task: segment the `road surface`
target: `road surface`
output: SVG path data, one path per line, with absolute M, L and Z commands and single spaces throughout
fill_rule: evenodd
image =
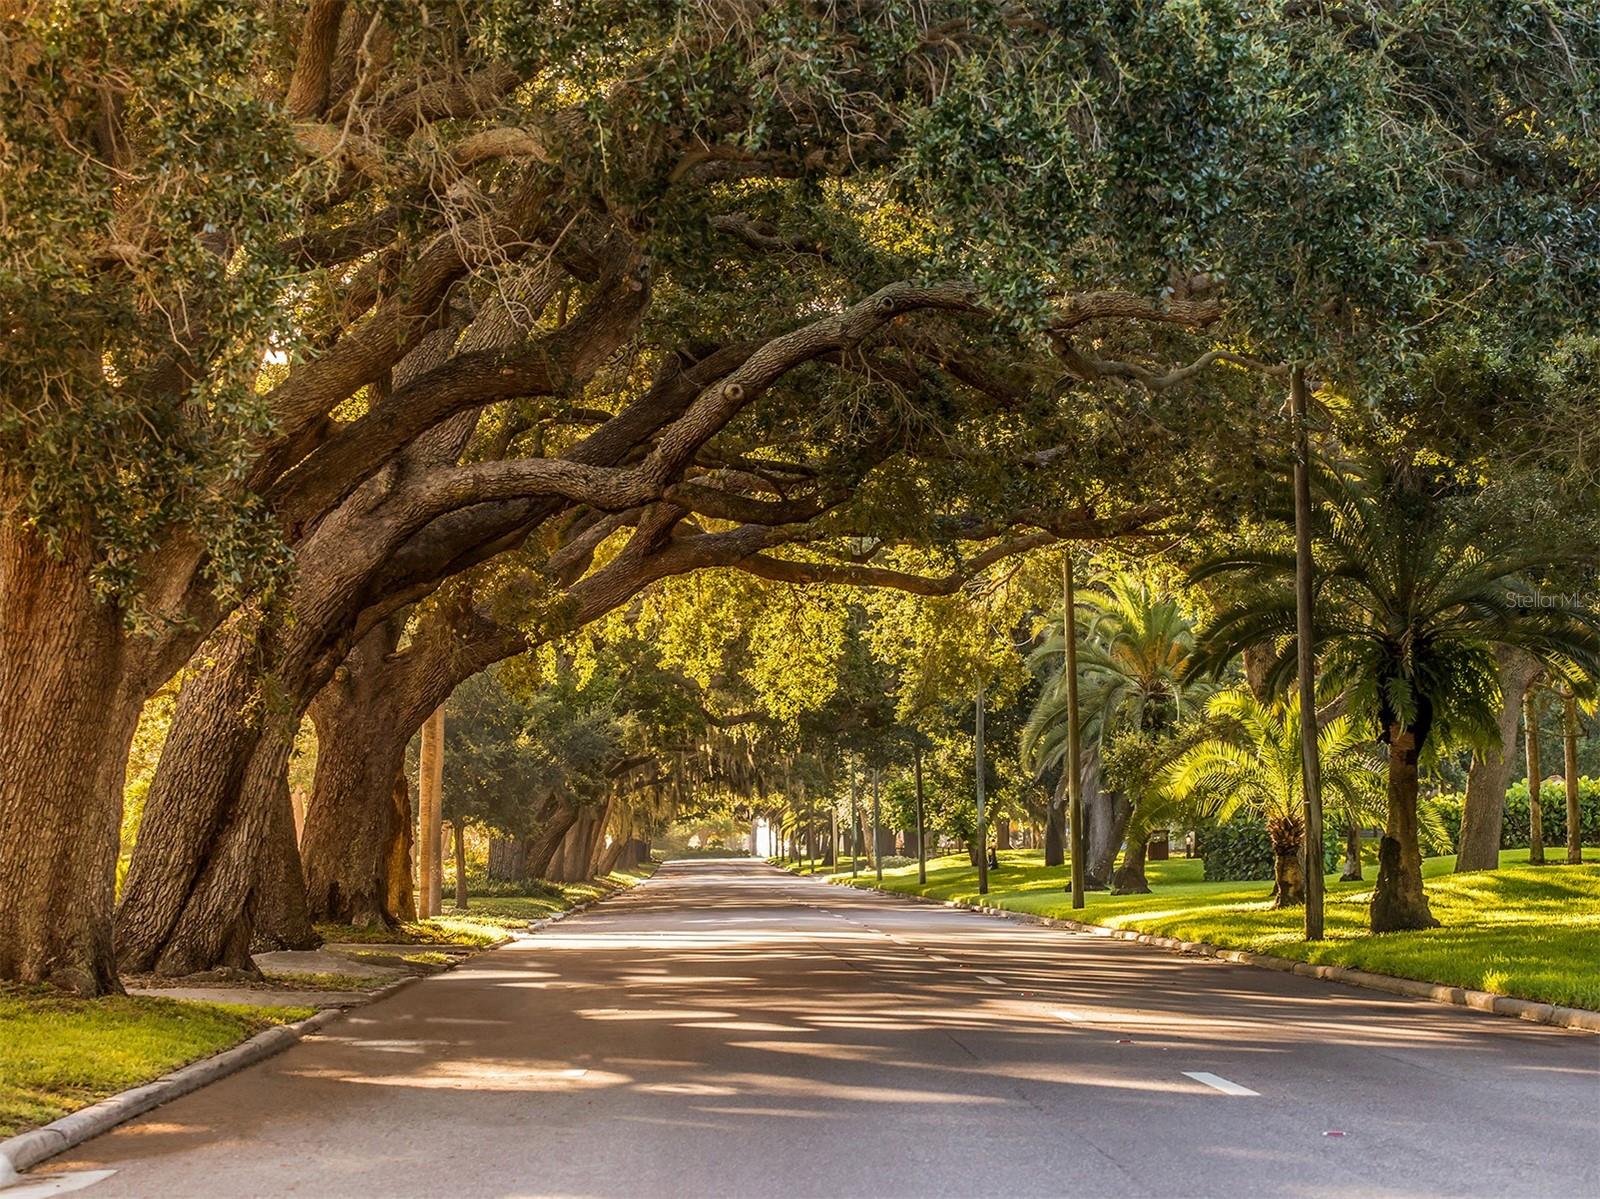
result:
M 592 911 L 360 1010 L 279 1056 L 147 1115 L 47 1168 L 72 1174 L 87 1196 L 829 1196 L 1199 1196 L 1600 1195 L 1600 1038 L 1121 942 L 1035 927 L 794 878 L 755 861 L 668 864 L 651 882 Z

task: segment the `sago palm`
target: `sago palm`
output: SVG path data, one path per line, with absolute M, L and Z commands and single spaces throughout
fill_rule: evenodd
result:
M 1298 701 L 1260 701 L 1245 687 L 1219 691 L 1207 705 L 1203 739 L 1181 754 L 1169 769 L 1163 784 L 1172 796 L 1203 818 L 1225 821 L 1245 811 L 1264 820 L 1274 855 L 1273 907 L 1293 906 L 1305 902 L 1305 868 L 1320 869 L 1321 847 L 1304 845 L 1303 788 Z M 1383 817 L 1384 797 L 1382 763 L 1370 736 L 1346 715 L 1339 715 L 1321 725 L 1318 734 L 1323 802 L 1349 825 L 1375 823 Z
M 1350 712 L 1373 721 L 1374 734 L 1387 751 L 1387 817 L 1370 917 L 1373 932 L 1434 927 L 1422 882 L 1418 813 L 1418 762 L 1424 752 L 1443 745 L 1486 743 L 1497 735 L 1498 685 L 1494 645 L 1521 646 L 1563 675 L 1593 672 L 1600 663 L 1600 618 L 1586 605 L 1550 602 L 1528 580 L 1572 556 L 1531 545 L 1479 498 L 1458 500 L 1424 485 L 1415 471 L 1378 468 L 1350 476 L 1322 475 L 1322 529 L 1317 537 L 1313 628 L 1325 687 L 1350 691 Z M 1247 584 L 1237 600 L 1217 615 L 1205 633 L 1200 661 L 1218 671 L 1248 647 L 1270 645 L 1277 653 L 1266 682 L 1281 693 L 1294 677 L 1296 656 L 1292 553 L 1247 553 L 1217 558 L 1195 569 L 1195 580 L 1230 572 Z

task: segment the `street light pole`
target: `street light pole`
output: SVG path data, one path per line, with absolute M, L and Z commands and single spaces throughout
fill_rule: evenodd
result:
M 1071 907 L 1079 910 L 1085 906 L 1086 839 L 1083 821 L 1083 805 L 1081 771 L 1081 733 L 1079 712 L 1075 586 L 1073 561 L 1070 552 L 1063 557 L 1063 629 L 1068 715 L 1067 761 L 1069 804 L 1069 844 L 1071 879 Z
M 976 836 L 978 867 L 978 891 L 980 895 L 988 894 L 987 842 L 985 816 L 984 712 L 984 686 L 981 676 L 978 682 L 975 715 L 976 812 L 977 831 Z
M 1303 368 L 1296 366 L 1290 373 L 1290 400 L 1294 447 L 1295 573 L 1297 661 L 1304 810 L 1305 939 L 1313 942 L 1324 937 L 1324 895 L 1322 813 L 1315 693 L 1315 651 L 1313 625 L 1313 569 L 1311 530 L 1310 450 L 1307 424 L 1308 394 Z

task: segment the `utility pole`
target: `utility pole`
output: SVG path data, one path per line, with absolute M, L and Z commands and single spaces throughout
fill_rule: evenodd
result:
M 1081 767 L 1081 732 L 1079 711 L 1075 590 L 1073 558 L 1069 552 L 1063 559 L 1064 671 L 1066 676 L 1068 731 L 1067 760 L 1069 804 L 1069 838 L 1071 903 L 1074 910 L 1085 907 L 1086 839 L 1083 818 Z
M 920 744 L 913 744 L 914 764 L 916 833 L 918 852 L 918 875 L 919 885 L 926 885 L 926 860 L 927 856 L 925 838 L 926 834 L 924 808 L 924 793 Z
M 872 777 L 873 858 L 875 865 L 876 881 L 881 882 L 883 877 L 880 793 L 879 785 L 880 775 L 878 768 L 874 768 Z
M 850 759 L 850 798 L 849 829 L 846 835 L 850 838 L 851 858 L 851 877 L 856 877 L 858 873 L 858 862 L 860 847 L 860 824 L 858 816 L 857 777 L 854 760 Z
M 419 760 L 419 834 L 418 841 L 420 906 L 422 917 L 438 916 L 442 908 L 442 828 L 441 815 L 444 727 L 444 708 L 442 704 L 428 718 L 422 727 Z
M 1323 827 L 1315 693 L 1315 652 L 1313 621 L 1312 501 L 1310 483 L 1310 454 L 1308 426 L 1308 391 L 1302 366 L 1295 366 L 1290 373 L 1290 401 L 1294 440 L 1295 574 L 1298 685 L 1304 805 L 1305 938 L 1310 942 L 1324 939 Z
M 987 843 L 985 813 L 984 710 L 984 685 L 981 676 L 978 682 L 975 715 L 976 812 L 976 836 L 978 867 L 978 891 L 981 896 L 988 893 Z

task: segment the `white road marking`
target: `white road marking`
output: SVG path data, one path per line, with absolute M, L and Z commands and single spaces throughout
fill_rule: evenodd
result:
M 1260 1093 L 1209 1072 L 1192 1072 L 1184 1071 L 1184 1075 L 1209 1087 L 1224 1094 L 1232 1096 L 1258 1096 Z
M 929 954 L 928 956 L 930 960 L 938 962 L 948 963 L 954 960 L 947 957 L 935 954 Z
M 18 1181 L 0 1190 L 5 1199 L 38 1199 L 82 1190 L 115 1174 L 115 1169 L 70 1172 L 57 1174 L 19 1176 Z
M 1002 986 L 1006 985 L 1003 980 L 990 975 L 976 975 L 979 980 L 991 985 Z
M 1088 1017 L 1081 1013 L 1065 1010 L 1059 1010 L 1054 1013 L 1058 1019 L 1070 1023 L 1082 1023 L 1087 1021 Z

